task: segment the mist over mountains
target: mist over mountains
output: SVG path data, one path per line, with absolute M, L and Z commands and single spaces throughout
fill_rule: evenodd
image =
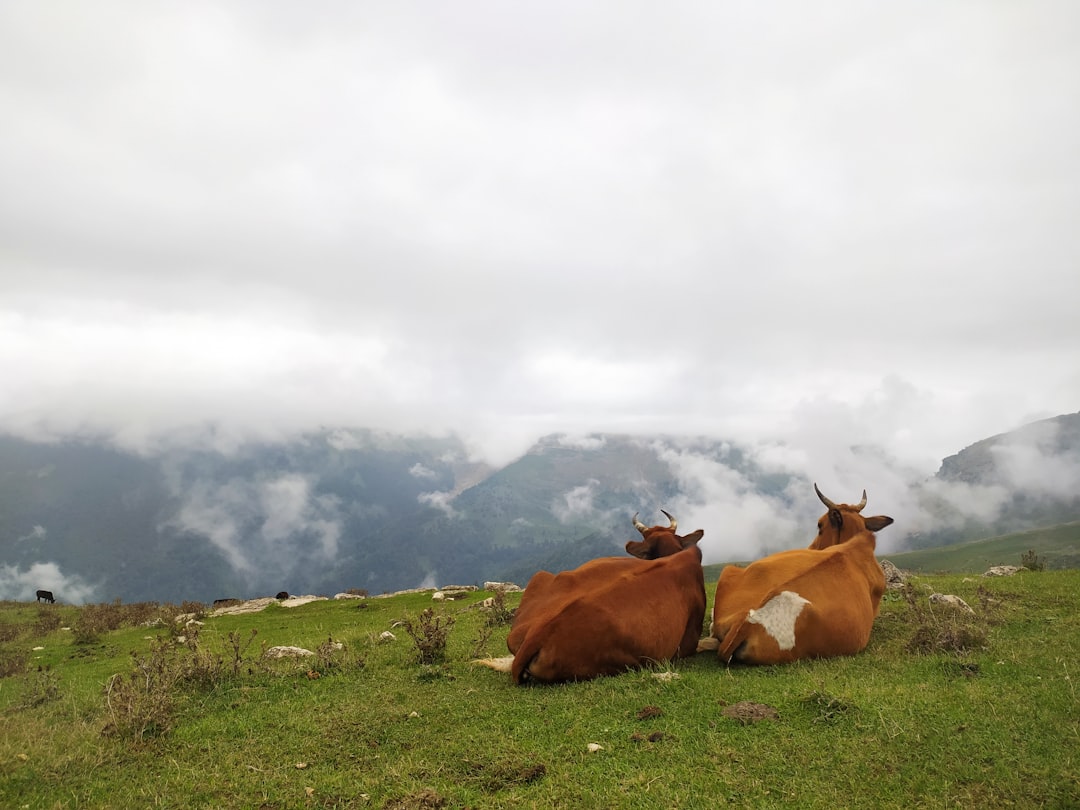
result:
M 659 508 L 673 512 L 684 529 L 704 528 L 705 562 L 744 559 L 808 543 L 822 508 L 812 491 L 815 480 L 834 501 L 852 501 L 868 490 L 867 514 L 890 513 L 897 523 L 878 536 L 881 552 L 930 546 L 1080 518 L 1080 414 L 1069 414 L 985 439 L 945 459 L 936 475 L 922 479 L 877 447 L 850 447 L 830 458 L 812 461 L 806 450 L 778 442 L 748 445 L 697 437 L 548 436 L 519 459 L 497 470 L 470 459 L 466 446 L 456 437 L 407 437 L 362 430 L 325 430 L 285 442 L 250 444 L 224 451 L 193 445 L 137 456 L 91 440 L 42 443 L 0 436 L 0 598 L 31 599 L 36 588 L 52 589 L 63 602 L 211 599 L 290 592 L 330 594 L 353 587 L 374 593 L 424 585 L 469 584 L 491 579 L 525 582 L 536 569 L 561 570 L 603 554 L 621 554 L 636 511 L 646 523 L 663 520 Z

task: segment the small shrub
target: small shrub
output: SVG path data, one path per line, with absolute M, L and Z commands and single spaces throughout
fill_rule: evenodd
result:
M 208 612 L 208 608 L 206 604 L 200 602 L 185 600 L 180 605 L 176 612 L 171 618 L 175 621 L 175 616 L 183 614 L 190 614 L 192 619 L 199 620 L 205 617 Z
M 46 635 L 58 629 L 62 623 L 62 618 L 55 610 L 39 609 L 37 617 L 34 626 L 34 634 L 40 636 Z
M 245 642 L 238 632 L 228 635 L 232 651 L 231 667 L 227 668 L 223 656 L 208 649 L 200 641 L 197 625 L 188 628 L 184 642 L 180 644 L 170 636 L 152 640 L 148 654 L 132 653 L 132 666 L 129 672 L 114 674 L 104 686 L 107 720 L 103 733 L 141 740 L 148 736 L 162 736 L 171 730 L 176 708 L 184 693 L 192 689 L 214 688 L 230 674 L 237 675 L 245 652 L 255 635 L 255 630 Z
M 244 654 L 253 642 L 258 632 L 256 628 L 252 628 L 250 634 L 246 640 L 243 639 L 238 631 L 233 631 L 228 634 L 228 639 L 232 654 L 231 662 L 232 670 L 232 674 L 235 676 L 239 674 L 244 662 Z
M 349 588 L 344 592 L 350 595 L 365 597 L 367 597 L 369 594 L 368 590 L 363 588 Z
M 479 628 L 477 638 L 473 640 L 470 657 L 474 659 L 483 658 L 487 656 L 487 647 L 494 628 L 486 623 Z
M 14 641 L 19 638 L 23 630 L 23 626 L 15 623 L 0 622 L 0 643 Z
M 1041 557 L 1033 550 L 1028 550 L 1021 555 L 1021 565 L 1026 568 L 1032 571 L 1044 571 L 1046 568 L 1046 562 L 1045 558 Z
M 401 624 L 416 644 L 418 662 L 424 666 L 440 662 L 445 658 L 445 650 L 449 634 L 456 621 L 453 617 L 437 615 L 431 607 L 422 610 L 417 621 L 406 617 Z
M 133 627 L 147 624 L 160 616 L 162 607 L 158 602 L 143 602 L 122 604 L 118 598 L 112 606 L 116 614 L 115 620 L 117 627 Z
M 479 629 L 477 638 L 473 640 L 472 658 L 480 658 L 485 657 L 488 643 L 495 628 L 511 624 L 516 613 L 515 609 L 508 607 L 505 592 L 501 590 L 497 590 L 491 601 L 490 607 L 485 608 L 484 622 Z
M 489 609 L 485 620 L 485 624 L 490 627 L 502 626 L 511 624 L 516 612 L 515 609 L 508 607 L 506 599 L 506 591 L 498 590 L 492 598 L 492 605 Z
M 345 648 L 340 642 L 336 642 L 329 636 L 326 641 L 320 644 L 315 651 L 315 656 L 316 668 L 322 671 L 333 669 L 341 665 L 345 657 Z
M 0 652 L 0 678 L 4 678 L 22 674 L 27 670 L 29 656 L 27 652 L 22 650 L 6 650 Z
M 59 682 L 57 676 L 47 667 L 38 667 L 37 671 L 27 678 L 22 696 L 17 705 L 18 708 L 32 708 L 59 698 Z
M 88 604 L 81 608 L 72 626 L 72 630 L 74 641 L 79 644 L 86 644 L 98 642 L 101 636 L 122 626 L 124 615 L 124 608 L 120 600 L 116 599 L 113 603 Z
M 133 653 L 133 668 L 127 673 L 118 673 L 108 680 L 103 689 L 108 719 L 102 734 L 132 738 L 141 742 L 146 736 L 161 736 L 171 730 L 177 695 L 177 685 L 182 677 L 182 668 L 178 665 L 176 647 L 166 640 L 160 640 L 152 644 L 150 654 L 144 657 Z

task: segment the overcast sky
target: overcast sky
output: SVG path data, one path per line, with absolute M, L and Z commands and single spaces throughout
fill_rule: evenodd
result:
M 562 3 L 10 2 L 0 9 L 0 430 L 27 436 L 104 435 L 133 448 L 210 423 L 226 435 L 273 437 L 326 425 L 462 432 L 491 461 L 507 461 L 542 434 L 558 431 L 699 433 L 747 441 L 802 438 L 805 454 L 832 444 L 876 443 L 929 476 L 944 457 L 985 436 L 1080 407 L 1080 6 L 1074 2 Z

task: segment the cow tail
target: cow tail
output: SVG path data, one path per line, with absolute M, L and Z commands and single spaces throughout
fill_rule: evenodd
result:
M 748 610 L 739 621 L 731 626 L 721 642 L 719 656 L 725 663 L 729 663 L 742 644 L 746 641 L 753 630 L 752 623 L 748 620 L 753 610 Z M 782 592 L 778 589 L 773 589 L 767 593 L 759 603 L 757 609 L 761 609 Z
M 699 639 L 696 650 L 697 653 L 708 651 L 719 651 L 720 639 L 710 635 Z
M 484 666 L 499 672 L 510 673 L 513 659 L 512 655 L 506 657 L 478 659 L 474 659 L 472 663 Z
M 523 684 L 532 678 L 529 668 L 540 652 L 541 646 L 537 633 L 530 633 L 519 647 L 514 656 L 510 670 L 513 681 L 517 684 Z
M 718 655 L 720 659 L 726 663 L 730 662 L 735 653 L 746 640 L 750 629 L 749 623 L 747 620 L 748 613 L 738 622 L 733 624 L 720 642 Z

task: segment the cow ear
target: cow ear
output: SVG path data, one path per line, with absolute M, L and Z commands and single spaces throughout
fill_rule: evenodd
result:
M 696 545 L 702 538 L 704 533 L 703 529 L 699 529 L 689 534 L 678 538 L 681 546 L 684 550 L 692 545 Z
M 865 518 L 865 524 L 868 529 L 875 532 L 880 530 L 892 524 L 895 521 L 889 516 L 880 515 Z
M 828 515 L 829 520 L 831 525 L 838 531 L 842 528 L 843 522 L 843 517 L 839 509 L 830 509 Z

